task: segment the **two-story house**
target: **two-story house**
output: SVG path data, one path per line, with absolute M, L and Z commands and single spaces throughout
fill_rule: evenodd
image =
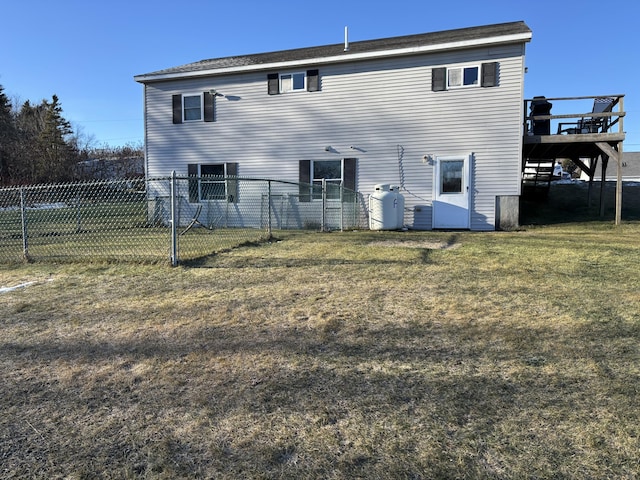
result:
M 312 184 L 324 179 L 357 191 L 366 198 L 378 184 L 396 184 L 404 198 L 404 225 L 412 229 L 457 229 L 488 230 L 511 226 L 517 215 L 521 181 L 523 97 L 525 46 L 533 34 L 524 21 L 365 41 L 347 42 L 330 45 L 258 54 L 209 59 L 134 77 L 144 86 L 146 177 L 168 176 L 173 170 L 179 175 L 214 175 L 269 178 Z M 217 201 L 243 202 L 234 192 L 217 190 L 233 188 L 232 182 L 218 184 L 216 191 L 190 186 L 188 202 L 207 205 Z M 312 194 L 300 201 L 316 202 Z

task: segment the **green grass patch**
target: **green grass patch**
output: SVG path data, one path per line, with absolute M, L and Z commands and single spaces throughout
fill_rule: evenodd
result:
M 0 269 L 0 287 L 28 285 L 0 294 L 0 374 L 4 380 L 0 395 L 0 475 L 9 478 L 368 478 L 634 478 L 639 474 L 640 288 L 640 224 L 629 222 L 622 226 L 595 222 L 526 228 L 516 232 L 351 232 L 324 234 L 278 232 L 278 239 L 196 258 L 190 267 L 124 264 L 31 264 Z

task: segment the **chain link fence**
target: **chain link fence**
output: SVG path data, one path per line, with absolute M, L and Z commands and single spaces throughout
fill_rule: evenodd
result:
M 0 261 L 7 263 L 28 260 L 106 260 L 148 262 L 169 262 L 173 265 L 193 260 L 244 244 L 270 239 L 278 230 L 309 230 L 324 231 L 367 227 L 365 202 L 360 194 L 329 182 L 304 184 L 274 180 L 236 177 L 200 176 L 172 177 L 121 180 L 22 187 L 0 189 Z

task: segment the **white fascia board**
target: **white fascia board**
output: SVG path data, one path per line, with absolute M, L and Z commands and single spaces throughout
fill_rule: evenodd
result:
M 524 33 L 504 36 L 470 40 L 440 44 L 392 50 L 386 50 L 353 54 L 347 53 L 329 57 L 323 57 L 292 61 L 288 61 L 212 69 L 199 71 L 181 72 L 154 75 L 146 74 L 134 76 L 134 80 L 141 83 L 209 76 L 255 71 L 297 67 L 302 64 L 310 66 L 312 65 L 338 63 L 370 59 L 428 53 L 449 50 L 455 50 L 508 43 L 527 42 L 531 40 L 532 33 Z

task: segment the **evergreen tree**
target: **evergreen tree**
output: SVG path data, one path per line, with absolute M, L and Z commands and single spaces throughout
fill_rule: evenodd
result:
M 53 95 L 51 102 L 43 101 L 43 121 L 42 128 L 36 139 L 36 150 L 39 154 L 37 165 L 36 181 L 42 182 L 47 181 L 61 182 L 71 180 L 73 176 L 73 165 L 77 162 L 77 157 L 71 145 L 66 140 L 73 133 L 70 123 L 62 115 L 62 108 L 57 96 Z
M 12 112 L 12 107 L 10 102 L 4 92 L 4 88 L 0 84 L 0 184 L 6 184 L 10 182 L 10 175 L 12 160 L 12 150 L 14 149 L 16 140 L 15 129 Z
M 40 104 L 33 104 L 29 101 L 24 102 L 19 109 L 9 101 L 0 84 L 0 185 L 6 185 L 61 182 L 72 180 L 74 176 L 74 168 L 80 157 L 78 138 L 73 136 L 73 130 L 70 123 L 63 117 L 61 104 L 57 95 L 53 95 L 51 101 L 42 100 Z
M 39 160 L 40 152 L 37 144 L 37 140 L 43 128 L 44 122 L 44 111 L 43 104 L 34 106 L 27 99 L 16 114 L 15 123 L 18 140 L 16 144 L 14 155 L 14 160 L 11 175 L 16 183 L 34 183 L 38 181 L 39 173 Z

